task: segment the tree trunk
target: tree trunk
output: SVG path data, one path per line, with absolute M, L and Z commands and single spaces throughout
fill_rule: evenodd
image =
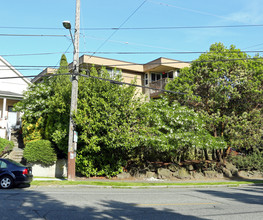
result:
M 209 160 L 208 152 L 206 148 L 205 150 L 204 148 L 205 160 Z
M 215 160 L 217 159 L 215 149 L 213 149 L 212 152 L 212 159 Z
M 222 163 L 223 161 L 222 157 L 222 153 L 221 150 L 216 150 L 217 160 Z

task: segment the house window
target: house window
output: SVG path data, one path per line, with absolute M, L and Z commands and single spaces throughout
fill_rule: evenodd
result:
M 13 106 L 8 106 L 8 112 L 15 112 L 13 110 Z
M 115 68 L 111 68 L 107 67 L 106 70 L 108 73 L 111 79 L 112 77 L 113 79 L 122 72 L 120 70 Z
M 151 82 L 153 82 L 161 79 L 162 78 L 161 73 L 151 73 Z
M 171 79 L 175 78 L 173 76 L 173 71 L 170 71 L 168 72 L 152 73 L 151 74 L 151 82 L 157 81 L 161 79 L 169 78 Z
M 175 76 L 178 77 L 180 76 L 180 70 L 178 68 L 175 72 Z
M 146 74 L 148 73 L 144 74 L 144 85 L 148 85 L 148 74 Z
M 173 79 L 174 77 L 174 72 L 173 71 L 169 71 L 167 74 L 167 78 Z

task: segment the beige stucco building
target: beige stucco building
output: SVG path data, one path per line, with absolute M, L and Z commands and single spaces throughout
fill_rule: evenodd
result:
M 184 62 L 172 59 L 164 58 L 162 57 L 144 64 L 140 64 L 124 61 L 106 58 L 99 57 L 95 56 L 83 55 L 79 59 L 80 70 L 88 70 L 91 66 L 100 67 L 105 67 L 109 73 L 113 73 L 115 69 L 116 70 L 121 72 L 124 83 L 132 83 L 136 78 L 136 83 L 139 87 L 138 86 L 138 91 L 146 95 L 151 98 L 155 98 L 159 96 L 162 91 L 157 89 L 164 89 L 165 86 L 169 79 L 171 80 L 176 77 L 177 77 L 181 68 L 188 67 L 189 63 Z M 55 72 L 55 70 L 51 68 L 47 68 L 38 75 L 32 82 L 36 82 L 40 80 L 42 75 L 51 74 Z M 69 65 L 71 68 L 72 64 Z M 147 89 L 152 88 L 154 89 Z

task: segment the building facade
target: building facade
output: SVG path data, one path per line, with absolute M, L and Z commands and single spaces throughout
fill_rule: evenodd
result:
M 189 66 L 189 63 L 184 62 L 172 59 L 165 58 L 161 57 L 157 59 L 144 64 L 140 64 L 123 61 L 112 59 L 104 58 L 95 56 L 84 55 L 79 58 L 80 70 L 89 70 L 90 67 L 94 66 L 97 68 L 104 67 L 109 73 L 113 73 L 114 71 L 121 72 L 124 83 L 131 83 L 135 81 L 137 85 L 143 87 L 138 87 L 138 91 L 143 94 L 144 94 L 150 98 L 157 98 L 162 93 L 161 89 L 165 89 L 164 88 L 168 81 L 173 79 L 179 75 L 180 69 L 184 68 Z M 45 68 L 36 78 L 31 81 L 33 82 L 37 82 L 41 81 L 41 75 L 52 74 L 56 71 L 51 68 Z M 69 64 L 69 68 L 71 68 L 73 64 Z
M 23 77 L 23 75 L 18 71 L 2 57 L 0 57 L 0 67 L 1 65 L 0 74 L 0 137 L 4 138 L 8 137 L 12 128 L 20 127 L 21 118 L 19 112 L 14 112 L 13 109 L 14 104 L 21 100 L 23 97 L 23 92 L 26 91 L 31 82 Z

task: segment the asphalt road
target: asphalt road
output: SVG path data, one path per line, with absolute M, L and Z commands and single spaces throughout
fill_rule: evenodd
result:
M 142 219 L 146 220 L 161 219 L 227 219 L 251 219 L 263 219 L 263 186 L 254 186 L 234 188 L 226 187 L 202 188 L 162 188 L 140 189 L 123 189 L 78 187 L 73 186 L 69 187 L 53 187 L 33 187 L 20 189 L 0 190 L 0 219 L 16 220 L 31 219 L 52 219 L 56 220 L 79 219 Z

